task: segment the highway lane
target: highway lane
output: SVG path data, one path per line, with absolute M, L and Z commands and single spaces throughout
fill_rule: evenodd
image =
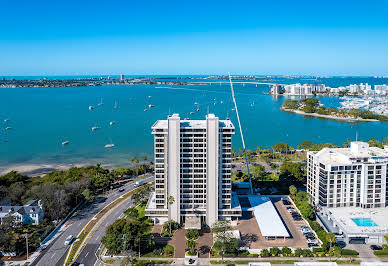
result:
M 117 189 L 116 190 L 108 194 L 103 198 L 97 202 L 95 202 L 86 208 L 82 209 L 79 214 L 74 216 L 69 219 L 68 223 L 70 224 L 42 253 L 31 265 L 46 266 L 58 265 L 63 265 L 69 246 L 65 246 L 64 243 L 66 239 L 70 234 L 76 237 L 87 223 L 100 211 L 106 206 L 113 201 L 122 195 L 134 188 L 134 182 L 130 182 L 124 186 L 125 191 L 119 193 Z M 143 179 L 147 182 L 153 181 L 153 176 Z
M 123 212 L 128 208 L 133 206 L 132 201 L 128 199 L 109 214 L 97 229 L 94 234 L 80 254 L 76 261 L 78 263 L 88 265 L 94 265 L 98 259 L 98 252 L 102 250 L 98 249 L 102 247 L 101 242 L 101 238 L 105 235 L 105 231 L 107 227 L 123 215 Z

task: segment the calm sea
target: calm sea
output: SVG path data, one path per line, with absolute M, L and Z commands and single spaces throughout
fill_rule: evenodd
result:
M 141 157 L 145 155 L 151 158 L 153 150 L 153 140 L 150 128 L 157 119 L 166 119 L 168 114 L 179 113 L 181 118 L 204 119 L 208 111 L 214 113 L 222 119 L 229 117 L 237 127 L 236 118 L 231 99 L 230 87 L 225 84 L 214 83 L 207 85 L 175 86 L 147 86 L 143 85 L 127 86 L 74 87 L 58 88 L 0 88 L 0 166 L 16 164 L 54 163 L 67 164 L 73 163 L 98 162 L 105 164 L 126 165 L 133 156 Z M 379 138 L 388 137 L 388 123 L 348 123 L 308 117 L 283 112 L 279 109 L 285 97 L 274 98 L 273 96 L 262 94 L 270 89 L 265 85 L 235 84 L 235 90 L 247 147 L 255 150 L 257 146 L 268 147 L 278 142 L 286 142 L 294 146 L 305 140 L 310 140 L 316 143 L 329 142 L 341 144 L 348 138 L 355 139 L 356 131 L 360 139 Z M 311 80 L 279 79 L 277 83 L 324 83 L 330 86 L 347 85 L 353 83 L 388 84 L 388 79 L 362 78 L 330 78 L 332 79 Z M 339 106 L 339 99 L 334 97 L 322 97 L 320 101 L 326 105 Z M 240 135 L 236 134 L 233 139 L 233 147 L 238 150 L 241 146 Z M 114 143 L 116 147 L 109 149 L 103 148 L 108 143 Z M 60 145 L 65 140 L 69 140 L 71 144 L 64 146 Z M 197 112 L 194 102 L 199 102 L 199 112 Z M 91 128 L 96 126 L 101 128 L 93 132 Z M 91 105 L 96 107 L 91 111 L 87 108 Z M 7 124 L 2 121 L 7 118 L 11 119 Z M 103 106 L 97 106 L 102 98 Z M 112 121 L 116 122 L 111 127 L 108 123 Z M 5 131 L 6 125 L 13 128 Z M 116 101 L 119 108 L 113 108 Z M 150 103 L 156 107 L 147 108 Z

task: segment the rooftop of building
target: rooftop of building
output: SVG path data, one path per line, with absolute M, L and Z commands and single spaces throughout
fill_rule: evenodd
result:
M 42 207 L 41 203 L 37 200 L 31 200 L 22 206 L 12 206 L 12 205 L 5 202 L 3 202 L 4 205 L 0 206 L 0 217 L 4 217 L 9 214 L 11 213 L 15 213 L 16 212 L 22 215 L 25 214 L 37 214 L 41 212 L 42 211 Z
M 249 209 L 253 211 L 261 232 L 264 237 L 290 237 L 288 231 L 273 204 L 269 197 L 265 196 L 249 196 L 248 199 L 252 207 Z
M 349 160 L 358 159 L 388 159 L 388 145 L 383 149 L 376 147 L 370 147 L 368 143 L 359 141 L 351 142 L 350 147 L 346 148 L 324 148 L 318 152 L 314 152 L 316 157 L 319 157 L 319 160 L 323 163 L 349 163 Z
M 341 230 L 348 234 L 361 236 L 373 234 L 384 234 L 388 233 L 388 208 L 384 207 L 378 208 L 367 209 L 359 207 L 342 207 L 340 208 L 323 208 L 323 213 L 328 214 L 332 220 L 334 220 Z M 356 223 L 357 219 L 367 219 L 369 222 L 370 220 L 376 225 L 370 226 L 371 225 L 360 226 Z
M 169 116 L 167 120 L 157 120 L 152 127 L 154 129 L 167 129 L 168 127 L 168 119 L 179 119 L 180 121 L 180 127 L 183 128 L 196 128 L 205 129 L 207 126 L 206 119 L 214 119 L 219 118 L 212 114 L 208 114 L 204 120 L 200 120 L 182 119 L 179 116 L 179 114 L 174 114 L 170 116 Z M 222 128 L 227 128 L 234 129 L 234 126 L 232 122 L 228 119 L 224 120 L 219 120 L 219 127 Z

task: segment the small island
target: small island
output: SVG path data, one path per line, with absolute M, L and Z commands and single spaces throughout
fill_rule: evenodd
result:
M 304 115 L 324 118 L 328 119 L 355 122 L 375 122 L 382 121 L 380 122 L 388 121 L 388 117 L 384 115 L 380 115 L 376 114 L 369 110 L 353 109 L 348 110 L 338 109 L 334 107 L 325 107 L 320 104 L 318 99 L 312 98 L 307 98 L 299 101 L 295 100 L 288 99 L 284 101 L 281 110 L 287 112 L 292 112 L 298 114 Z

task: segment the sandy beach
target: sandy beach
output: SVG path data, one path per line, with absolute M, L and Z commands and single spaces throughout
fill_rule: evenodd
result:
M 309 116 L 318 117 L 327 119 L 336 120 L 347 122 L 379 122 L 379 120 L 373 119 L 354 118 L 352 117 L 341 117 L 330 115 L 326 115 L 314 113 L 308 113 L 298 110 L 288 109 L 281 107 L 280 108 L 282 111 L 294 113 L 302 115 Z
M 72 167 L 83 167 L 92 165 L 96 165 L 92 163 L 63 164 L 36 164 L 30 163 L 32 164 L 16 164 L 5 166 L 1 166 L 0 169 L 0 176 L 5 174 L 11 171 L 16 171 L 20 173 L 31 177 L 35 176 L 39 176 L 52 172 L 56 170 L 66 170 Z M 100 165 L 104 168 L 110 169 L 113 168 L 113 165 L 107 164 L 102 164 Z

